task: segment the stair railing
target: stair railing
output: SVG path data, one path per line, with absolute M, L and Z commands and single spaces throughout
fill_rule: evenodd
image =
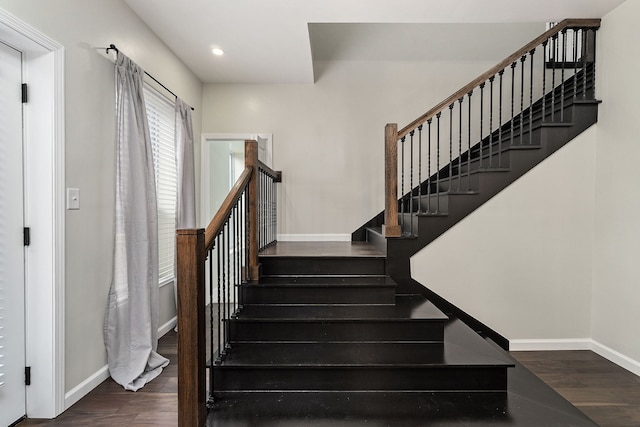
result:
M 385 126 L 385 215 L 383 232 L 386 237 L 400 237 L 403 233 L 414 234 L 414 214 L 443 214 L 445 208 L 442 193 L 470 193 L 474 191 L 471 172 L 486 169 L 499 169 L 508 167 L 508 161 L 502 153 L 507 147 L 532 145 L 540 124 L 562 124 L 568 120 L 567 109 L 572 103 L 595 100 L 595 53 L 596 31 L 600 25 L 600 19 L 568 19 L 557 24 L 472 81 L 400 130 L 395 122 Z
M 262 250 L 276 243 L 277 241 L 277 193 L 278 185 L 281 181 L 281 172 L 273 170 L 263 163 L 259 161 L 258 165 L 259 181 L 259 191 L 261 195 L 259 205 L 260 226 L 259 231 L 259 249 Z
M 178 426 L 203 426 L 206 421 L 207 406 L 211 407 L 214 399 L 214 382 L 213 366 L 223 360 L 231 347 L 230 322 L 242 309 L 243 298 L 242 285 L 260 278 L 260 267 L 258 255 L 261 246 L 266 246 L 275 242 L 277 194 L 274 187 L 276 182 L 281 182 L 281 172 L 272 171 L 258 160 L 258 147 L 256 141 L 248 140 L 245 144 L 245 168 L 206 229 L 193 229 L 177 230 L 177 259 L 176 276 L 178 291 Z

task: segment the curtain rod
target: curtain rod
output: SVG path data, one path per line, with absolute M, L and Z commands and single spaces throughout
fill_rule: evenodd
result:
M 146 71 L 144 71 L 145 75 L 152 79 L 155 82 L 159 85 L 176 98 L 178 98 L 178 96 L 172 91 L 153 76 L 149 73 Z M 109 51 L 112 50 L 119 52 L 119 50 L 114 44 L 110 44 L 109 47 L 105 48 L 107 54 L 109 54 Z M 189 106 L 193 112 L 194 111 L 194 107 Z

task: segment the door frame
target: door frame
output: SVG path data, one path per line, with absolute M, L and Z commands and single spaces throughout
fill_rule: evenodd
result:
M 65 410 L 65 386 L 64 337 L 65 229 L 64 188 L 65 182 L 64 111 L 64 47 L 0 8 L 0 39 L 23 53 L 23 79 L 29 86 L 29 101 L 23 108 L 23 138 L 25 162 L 24 174 L 25 226 L 32 229 L 31 245 L 25 249 L 25 295 L 26 365 L 32 367 L 32 384 L 26 388 L 26 413 L 29 418 L 54 418 Z
M 200 211 L 201 222 L 205 222 L 204 227 L 206 227 L 211 218 L 205 218 L 207 207 L 210 203 L 210 167 L 207 154 L 207 144 L 211 142 L 222 141 L 236 141 L 255 140 L 259 137 L 267 140 L 266 145 L 266 155 L 271 157 L 273 152 L 272 145 L 272 134 L 268 133 L 203 133 L 201 137 L 201 165 L 200 174 L 201 194 Z M 266 163 L 271 167 L 272 158 L 268 158 Z

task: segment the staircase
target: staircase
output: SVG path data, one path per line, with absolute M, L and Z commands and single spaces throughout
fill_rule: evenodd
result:
M 567 20 L 549 30 L 401 130 L 386 125 L 386 209 L 352 234 L 352 243 L 267 243 L 258 257 L 257 230 L 261 225 L 263 206 L 276 205 L 262 200 L 262 184 L 258 185 L 257 151 L 252 149 L 245 171 L 203 236 L 202 230 L 179 231 L 178 246 L 187 250 L 178 252 L 179 274 L 180 357 L 179 416 L 182 425 L 203 425 L 205 388 L 208 388 L 209 424 L 252 425 L 261 416 L 271 425 L 315 425 L 354 419 L 353 425 L 364 425 L 370 420 L 381 425 L 423 425 L 426 420 L 451 420 L 453 425 L 468 425 L 471 420 L 488 420 L 509 425 L 593 425 L 568 404 L 529 377 L 502 349 L 476 332 L 486 332 L 503 347 L 509 346 L 505 340 L 411 279 L 409 258 L 596 122 L 598 102 L 595 98 L 595 35 L 599 20 Z M 205 299 L 212 301 L 207 336 L 205 340 Z M 566 45 L 573 36 L 571 59 Z M 208 261 L 208 283 L 205 278 L 205 257 Z M 204 374 L 205 358 L 209 376 Z
M 507 371 L 514 363 L 459 321 L 452 321 L 422 295 L 397 294 L 395 282 L 385 274 L 385 256 L 369 244 L 329 243 L 311 243 L 308 250 L 322 255 L 295 254 L 303 244 L 279 243 L 259 257 L 264 271 L 260 282 L 243 285 L 242 293 L 245 303 L 235 318 L 229 320 L 230 345 L 224 357 L 216 362 L 213 369 L 215 400 L 222 406 L 259 393 L 286 393 L 285 400 L 300 400 L 314 392 L 314 398 L 323 401 L 362 399 L 372 394 L 424 393 L 432 398 L 440 392 L 488 393 L 505 393 L 507 386 Z M 350 255 L 336 255 L 336 245 L 339 252 L 349 247 Z
M 411 281 L 409 258 L 430 243 L 545 159 L 597 122 L 598 101 L 595 97 L 595 64 L 584 59 L 580 62 L 551 62 L 546 65 L 554 79 L 540 83 L 552 87 L 544 96 L 527 106 L 525 100 L 529 95 L 523 83 L 527 77 L 520 77 L 521 82 L 500 88 L 499 118 L 494 105 L 481 107 L 485 115 L 478 115 L 478 106 L 474 104 L 475 116 L 469 115 L 469 123 L 455 122 L 459 110 L 461 119 L 465 113 L 463 103 L 471 104 L 474 93 L 490 90 L 496 92 L 497 81 L 517 66 L 525 69 L 524 61 L 529 60 L 524 49 L 524 56 L 494 74 L 486 74 L 479 85 L 468 87 L 441 104 L 442 108 L 418 126 L 407 127 L 399 141 L 398 151 L 402 150 L 402 158 L 399 162 L 401 195 L 398 201 L 398 221 L 401 232 L 397 239 L 384 236 L 385 212 L 381 212 L 353 233 L 352 241 L 369 241 L 387 255 L 386 271 L 400 286 L 402 292 L 421 292 L 422 286 Z M 451 159 L 415 184 L 406 185 L 418 175 L 415 168 L 424 174 L 425 166 L 416 166 L 414 140 L 419 137 L 423 140 L 434 135 L 433 128 L 442 125 L 454 127 L 443 132 L 444 143 L 437 147 L 438 153 L 453 153 Z M 471 145 L 471 133 L 482 133 L 490 119 L 494 124 L 490 131 Z M 421 161 L 431 166 L 434 162 L 432 158 L 424 159 L 425 146 Z M 514 86 L 522 85 L 521 93 L 513 96 Z M 412 160 L 404 159 L 406 151 L 411 152 Z M 519 74 L 512 72 L 511 78 L 517 80 Z M 510 114 L 512 118 L 505 121 L 500 119 Z M 582 53 L 583 59 L 594 53 Z M 511 90 L 510 97 L 501 93 Z M 435 153 L 434 143 L 428 148 Z M 595 30 L 591 36 L 595 44 Z M 531 88 L 535 84 L 531 76 Z

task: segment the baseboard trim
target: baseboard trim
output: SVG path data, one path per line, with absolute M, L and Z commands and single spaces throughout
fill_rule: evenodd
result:
M 326 242 L 347 242 L 351 241 L 351 234 L 280 234 L 276 236 L 278 241 L 289 242 L 317 242 L 321 241 Z
M 570 350 L 590 350 L 621 367 L 631 372 L 636 375 L 640 376 L 640 361 L 635 360 L 592 339 L 584 338 L 580 339 L 570 339 L 524 340 L 510 340 L 509 345 L 510 351 L 547 351 Z
M 105 380 L 110 377 L 108 366 L 107 364 L 92 375 L 65 394 L 65 410 L 69 409 L 74 404 L 77 402 Z
M 69 409 L 72 405 L 76 403 L 104 381 L 105 380 L 110 377 L 108 365 L 105 365 L 81 383 L 65 394 L 65 410 Z M 176 326 L 177 322 L 177 316 L 176 316 L 158 328 L 158 337 L 162 337 Z
M 580 338 L 576 339 L 521 339 L 509 340 L 509 351 L 549 351 L 572 350 L 591 350 L 593 341 L 588 338 Z
M 174 329 L 177 324 L 177 316 L 175 316 L 163 325 L 159 327 L 158 332 L 158 338 L 160 338 L 173 329 Z
M 629 371 L 636 375 L 640 376 L 640 362 L 633 359 L 596 341 L 592 341 L 592 346 L 591 350 L 603 357 Z

